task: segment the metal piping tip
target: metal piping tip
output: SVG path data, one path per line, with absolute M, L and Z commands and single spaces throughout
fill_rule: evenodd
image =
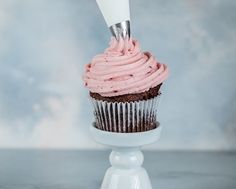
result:
M 113 25 L 109 27 L 110 30 L 113 36 L 114 36 L 118 41 L 120 37 L 125 38 L 127 35 L 130 39 L 130 21 L 128 20 L 121 22 Z

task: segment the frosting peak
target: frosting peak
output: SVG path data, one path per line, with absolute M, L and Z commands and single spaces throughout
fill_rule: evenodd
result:
M 103 53 L 96 56 L 92 59 L 91 63 L 87 64 L 85 68 L 86 72 L 84 78 L 85 86 L 87 86 L 90 91 L 94 93 L 98 93 L 103 96 L 107 97 L 116 96 L 127 94 L 133 94 L 143 92 L 148 90 L 158 85 L 168 78 L 168 69 L 166 65 L 158 63 L 150 52 L 141 52 L 140 46 L 138 41 L 130 38 L 121 38 L 117 40 L 113 37 L 110 42 L 110 45 Z

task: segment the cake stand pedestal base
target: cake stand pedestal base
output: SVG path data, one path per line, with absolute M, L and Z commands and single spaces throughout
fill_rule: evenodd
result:
M 101 189 L 152 189 L 151 183 L 148 175 L 146 171 L 142 166 L 143 161 L 144 159 L 143 154 L 140 150 L 141 146 L 153 143 L 159 139 L 161 130 L 159 123 L 157 123 L 158 127 L 152 130 L 144 132 L 130 133 L 119 133 L 103 131 L 98 129 L 92 125 L 90 128 L 91 133 L 95 141 L 104 145 L 106 145 L 112 148 L 112 151 L 110 155 L 110 159 L 111 167 L 107 170 L 102 183 Z

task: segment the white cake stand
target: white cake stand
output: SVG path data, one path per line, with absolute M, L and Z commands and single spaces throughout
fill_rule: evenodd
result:
M 159 139 L 161 131 L 161 126 L 157 123 L 158 127 L 152 130 L 144 132 L 130 133 L 119 133 L 103 131 L 96 128 L 93 124 L 90 128 L 91 133 L 95 141 L 101 144 L 106 145 L 112 148 L 112 151 L 110 155 L 110 162 L 112 166 L 107 170 L 102 183 L 101 189 L 152 189 L 151 183 L 148 175 L 145 169 L 141 166 L 144 159 L 143 154 L 140 150 L 141 146 L 153 143 Z

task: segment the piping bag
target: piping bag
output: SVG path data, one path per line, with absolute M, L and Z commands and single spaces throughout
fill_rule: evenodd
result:
M 120 37 L 125 38 L 126 36 L 130 37 L 130 15 L 129 0 L 96 0 L 100 10 L 101 11 L 106 23 L 112 34 L 118 41 Z

